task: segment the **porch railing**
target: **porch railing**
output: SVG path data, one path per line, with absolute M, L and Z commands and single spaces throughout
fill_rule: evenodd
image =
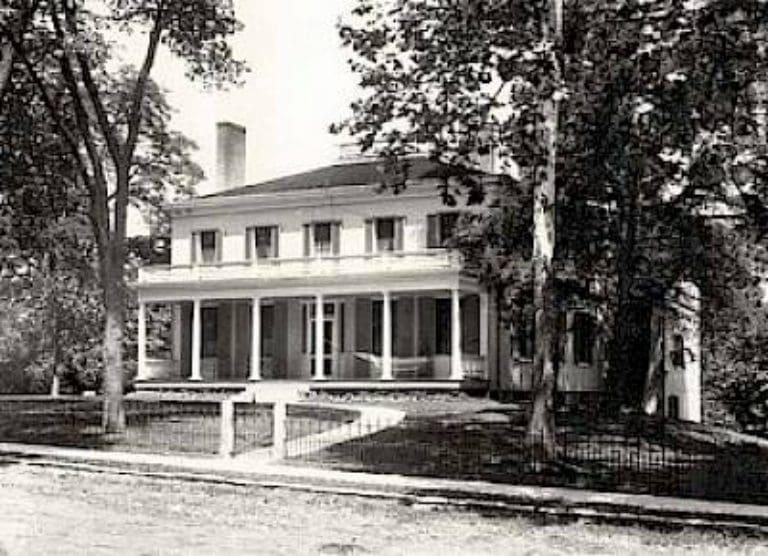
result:
M 351 275 L 379 275 L 391 272 L 453 270 L 461 270 L 461 259 L 459 254 L 443 249 L 428 250 L 313 257 L 262 259 L 255 261 L 242 260 L 211 263 L 172 265 L 155 265 L 139 268 L 138 284 L 159 284 L 190 280 L 200 281 L 211 280 L 256 278 L 277 280 L 285 278 Z

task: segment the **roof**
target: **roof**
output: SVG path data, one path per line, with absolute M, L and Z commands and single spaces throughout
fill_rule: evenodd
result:
M 297 190 L 306 190 L 351 185 L 369 185 L 394 182 L 395 176 L 387 172 L 384 161 L 378 160 L 361 162 L 336 164 L 247 186 L 239 187 L 203 196 L 203 198 L 214 198 Z M 403 161 L 407 166 L 407 180 L 438 178 L 444 178 L 461 173 L 458 169 L 449 165 L 433 161 L 425 157 L 416 157 Z

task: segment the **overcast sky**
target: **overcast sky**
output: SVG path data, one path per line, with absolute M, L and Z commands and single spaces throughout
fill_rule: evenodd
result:
M 349 103 L 355 95 L 355 80 L 346 63 L 349 54 L 341 48 L 336 27 L 337 20 L 351 9 L 353 0 L 235 0 L 237 15 L 246 27 L 234 44 L 238 57 L 247 59 L 251 69 L 243 87 L 226 92 L 209 92 L 185 79 L 183 65 L 164 53 L 159 57 L 152 76 L 169 91 L 167 100 L 179 111 L 175 116 L 175 127 L 197 142 L 200 148 L 196 158 L 210 180 L 214 179 L 215 157 L 215 123 L 224 119 L 247 126 L 247 181 L 251 183 L 333 162 L 338 154 L 339 138 L 328 134 L 328 125 L 346 116 Z M 202 194 L 209 191 L 213 184 L 204 184 L 198 189 Z

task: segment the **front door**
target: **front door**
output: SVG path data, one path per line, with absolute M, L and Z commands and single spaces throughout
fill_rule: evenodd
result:
M 323 335 L 323 376 L 329 378 L 333 375 L 338 355 L 338 347 L 335 340 L 336 336 L 336 304 L 332 302 L 328 302 L 323 305 L 322 325 Z M 309 359 L 309 365 L 311 376 L 315 377 L 315 307 L 313 303 L 309 308 L 310 317 L 307 323 L 307 337 L 310 338 L 310 350 L 307 356 Z

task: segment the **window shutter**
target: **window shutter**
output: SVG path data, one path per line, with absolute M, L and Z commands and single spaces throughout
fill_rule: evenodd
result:
M 403 249 L 404 218 L 395 218 L 394 229 L 394 251 L 402 251 Z
M 332 254 L 337 255 L 339 254 L 340 246 L 340 223 L 336 222 L 331 224 L 331 230 Z
M 223 246 L 223 242 L 224 230 L 218 229 L 220 230 L 216 230 L 216 261 L 221 263 L 223 256 L 222 250 Z
M 193 265 L 197 263 L 197 253 L 199 241 L 199 232 L 192 232 L 191 237 L 191 243 L 190 260 Z
M 374 221 L 371 219 L 365 219 L 365 252 L 370 254 L 373 250 L 373 229 Z
M 303 224 L 303 235 L 304 253 L 304 257 L 310 257 L 310 224 Z
M 427 247 L 431 248 L 440 247 L 439 234 L 439 224 L 438 215 L 428 215 L 427 220 Z
M 279 226 L 274 226 L 271 230 L 272 256 L 275 258 L 279 257 Z
M 255 234 L 255 228 L 251 227 L 246 228 L 245 241 L 245 258 L 249 261 L 253 259 L 254 238 Z

